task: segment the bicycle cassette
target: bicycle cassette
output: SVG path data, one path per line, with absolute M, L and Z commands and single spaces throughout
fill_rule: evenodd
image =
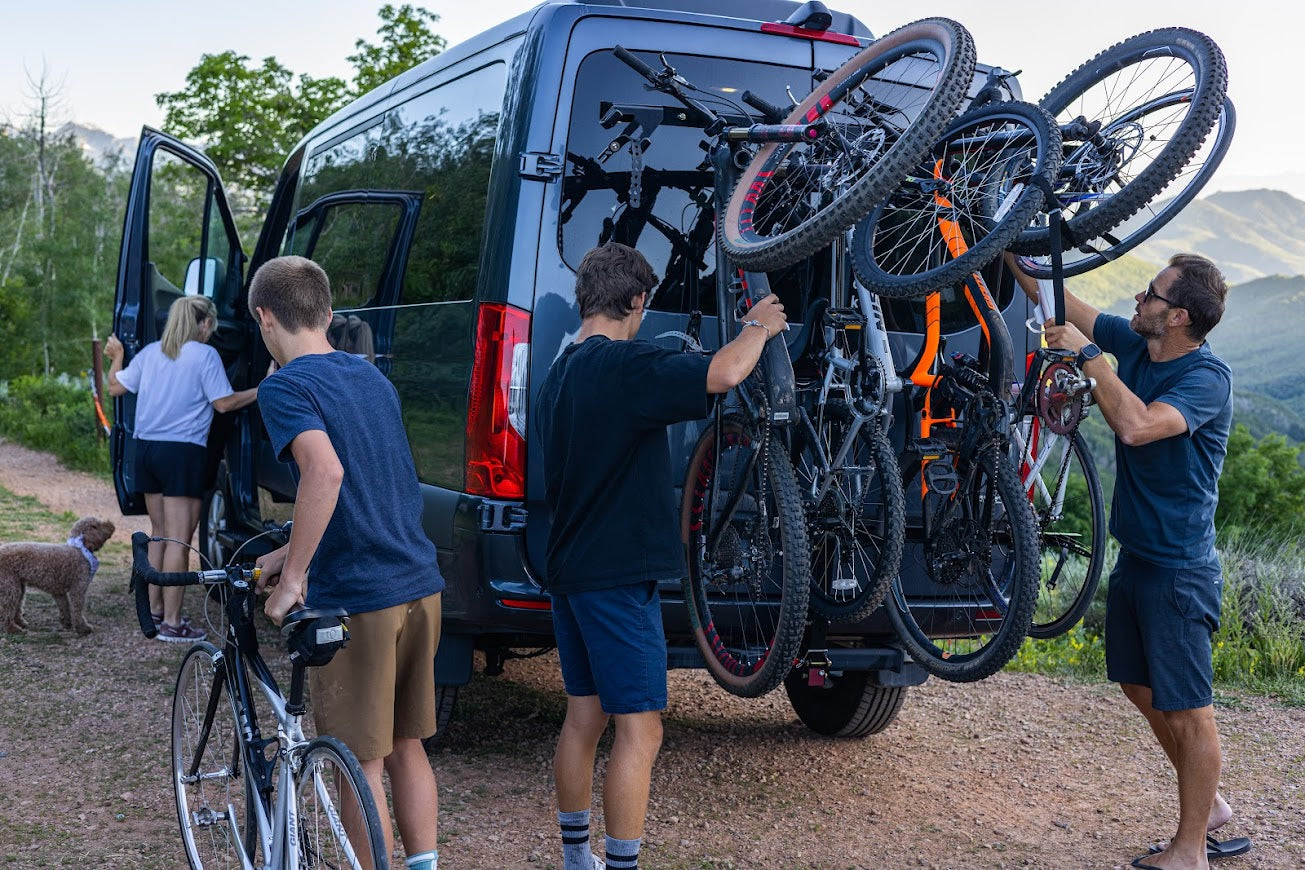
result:
M 1044 369 L 1041 375 L 1035 400 L 1037 414 L 1045 427 L 1053 433 L 1064 435 L 1071 434 L 1086 416 L 1089 393 L 1085 380 L 1074 367 L 1064 362 L 1053 362 Z

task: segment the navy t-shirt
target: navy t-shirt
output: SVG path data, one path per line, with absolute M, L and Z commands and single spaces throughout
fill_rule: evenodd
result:
M 401 421 L 399 401 L 393 385 L 370 362 L 345 352 L 299 356 L 264 380 L 259 387 L 259 408 L 278 458 L 293 465 L 290 443 L 301 433 L 318 429 L 327 433 L 344 469 L 337 505 L 311 563 L 306 600 L 308 607 L 343 607 L 351 613 L 370 612 L 412 601 L 443 590 L 445 584 L 437 566 L 435 546 L 421 529 L 422 503 L 415 468 Z
M 1175 567 L 1196 567 L 1216 561 L 1214 518 L 1218 497 L 1218 480 L 1225 456 L 1232 418 L 1232 371 L 1205 345 L 1175 360 L 1151 362 L 1144 337 L 1133 332 L 1125 318 L 1101 313 L 1094 324 L 1095 343 L 1117 358 L 1119 379 L 1145 403 L 1162 402 L 1176 408 L 1186 420 L 1188 432 L 1139 446 L 1129 446 L 1115 438 L 1117 474 L 1109 528 L 1124 550 L 1154 564 Z
M 667 350 L 647 341 L 618 341 L 595 335 L 580 344 L 569 345 L 550 368 L 537 397 L 534 418 L 543 449 L 547 501 L 553 512 L 547 548 L 547 584 L 551 592 L 568 593 L 683 577 L 686 570 L 666 430 L 669 424 L 706 417 L 711 407 L 705 384 L 711 359 L 700 355 Z

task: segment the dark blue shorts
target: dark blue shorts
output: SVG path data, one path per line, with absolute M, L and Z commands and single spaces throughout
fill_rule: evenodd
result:
M 186 497 L 199 499 L 203 497 L 206 472 L 207 452 L 205 447 L 186 442 L 156 441 L 137 440 L 136 445 L 136 487 L 138 492 L 149 494 L 159 493 L 168 497 Z
M 664 710 L 667 702 L 667 654 L 662 621 L 660 600 L 655 582 L 647 581 L 606 589 L 552 595 L 554 628 L 565 689 L 568 695 L 580 697 L 598 695 L 602 710 L 610 715 Z
M 1198 567 L 1176 568 L 1156 565 L 1121 551 L 1109 581 L 1105 630 L 1107 676 L 1111 681 L 1151 687 L 1153 709 L 1164 711 L 1195 709 L 1212 704 L 1212 635 L 1218 629 L 1222 590 L 1222 572 L 1217 561 Z

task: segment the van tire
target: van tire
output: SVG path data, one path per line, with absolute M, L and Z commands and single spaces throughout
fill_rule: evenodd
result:
M 428 753 L 442 745 L 447 728 L 453 717 L 460 686 L 436 684 L 435 692 L 436 733 L 422 740 L 423 744 Z
M 811 687 L 807 681 L 807 672 L 797 669 L 785 679 L 785 688 L 791 705 L 801 721 L 816 734 L 836 738 L 862 738 L 882 731 L 895 720 L 904 703 L 907 687 L 884 687 L 873 682 L 868 671 L 849 671 L 832 679 L 833 685 L 829 688 Z
M 213 488 L 206 493 L 202 500 L 199 531 L 199 550 L 209 562 L 204 568 L 224 568 L 232 554 L 222 546 L 217 537 L 219 533 L 227 530 L 232 524 L 232 505 L 230 493 L 229 477 L 225 463 L 219 466 Z

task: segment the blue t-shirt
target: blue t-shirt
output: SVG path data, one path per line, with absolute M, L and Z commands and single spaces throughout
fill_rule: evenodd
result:
M 543 449 L 547 501 L 553 512 L 547 547 L 547 584 L 551 592 L 568 593 L 683 577 L 686 571 L 666 429 L 669 424 L 706 417 L 712 403 L 705 386 L 710 359 L 701 355 L 667 350 L 647 341 L 616 341 L 595 335 L 584 342 L 568 346 L 551 367 L 538 394 L 534 416 Z
M 1133 332 L 1125 318 L 1101 313 L 1094 324 L 1094 337 L 1099 347 L 1117 357 L 1119 379 L 1145 403 L 1162 402 L 1176 408 L 1186 420 L 1188 432 L 1139 446 L 1128 446 L 1115 437 L 1117 472 L 1109 529 L 1125 551 L 1154 564 L 1175 567 L 1195 567 L 1216 561 L 1214 517 L 1218 499 L 1218 480 L 1226 453 L 1232 418 L 1232 371 L 1205 345 L 1175 360 L 1151 362 L 1144 337 Z
M 351 613 L 369 612 L 413 601 L 442 590 L 445 584 L 437 566 L 435 546 L 421 529 L 422 501 L 414 465 L 401 420 L 399 401 L 393 385 L 370 363 L 351 354 L 338 352 L 300 356 L 264 380 L 259 387 L 259 404 L 267 431 L 280 460 L 293 463 L 290 444 L 299 434 L 319 429 L 327 434 L 344 470 L 337 505 L 311 563 L 306 602 L 309 607 L 343 607 Z

